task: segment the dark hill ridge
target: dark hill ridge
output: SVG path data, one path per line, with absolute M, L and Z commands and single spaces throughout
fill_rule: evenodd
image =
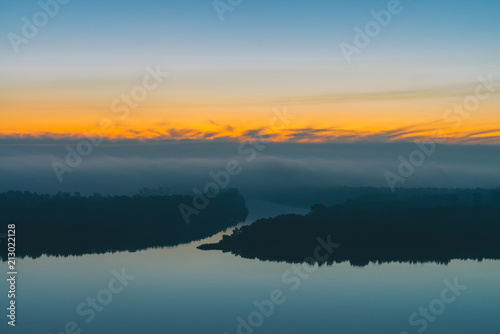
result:
M 25 192 L 9 192 L 0 194 L 0 207 L 2 226 L 12 223 L 16 224 L 16 252 L 19 257 L 26 256 L 36 258 L 43 254 L 59 256 L 77 255 L 127 250 L 132 251 L 153 247 L 172 246 L 206 238 L 246 220 L 248 213 L 244 199 L 236 189 L 229 189 L 211 200 L 206 208 L 191 216 L 189 226 L 184 220 L 178 207 L 182 203 L 193 207 L 193 196 L 122 196 L 104 197 L 97 194 L 87 197 L 63 193 L 56 195 L 42 195 Z M 5 260 L 7 246 L 0 253 L 1 259 Z
M 283 215 L 273 218 L 260 220 L 251 225 L 236 229 L 231 236 L 225 236 L 218 244 L 208 244 L 198 247 L 204 250 L 220 250 L 244 257 L 275 261 L 302 262 L 311 255 L 317 244 L 317 237 L 325 238 L 330 235 L 332 242 L 342 244 L 326 263 L 350 261 L 350 264 L 363 266 L 371 262 L 435 262 L 445 264 L 454 259 L 500 259 L 500 193 L 495 190 L 475 193 L 467 190 L 448 195 L 417 196 L 410 198 L 396 199 L 378 194 L 374 196 L 366 196 L 357 200 L 350 200 L 341 205 L 326 207 L 322 205 L 313 205 L 311 213 L 304 215 Z

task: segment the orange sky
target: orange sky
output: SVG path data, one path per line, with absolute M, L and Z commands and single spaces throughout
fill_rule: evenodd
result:
M 443 131 L 450 138 L 448 142 L 467 142 L 500 143 L 498 115 L 500 108 L 500 88 L 493 92 L 467 115 L 454 112 L 444 115 L 455 104 L 462 104 L 465 98 L 474 95 L 479 81 L 461 85 L 429 85 L 427 89 L 384 87 L 378 88 L 373 84 L 358 90 L 349 87 L 330 89 L 323 82 L 307 88 L 286 86 L 286 79 L 281 80 L 282 86 L 267 85 L 264 90 L 258 80 L 235 81 L 233 86 L 227 84 L 228 80 L 216 80 L 210 83 L 210 78 L 192 79 L 192 75 L 173 75 L 149 92 L 143 101 L 132 100 L 133 107 L 122 101 L 122 94 L 130 95 L 135 86 L 143 81 L 141 75 L 124 80 L 110 80 L 34 81 L 1 87 L 0 96 L 0 136 L 32 136 L 81 137 L 105 123 L 106 129 L 100 131 L 108 138 L 139 138 L 211 139 L 227 137 L 243 140 L 255 134 L 270 135 L 277 141 L 304 141 L 359 140 L 388 141 L 431 137 L 434 132 Z M 285 109 L 290 116 L 286 124 L 275 114 L 276 110 L 282 113 Z

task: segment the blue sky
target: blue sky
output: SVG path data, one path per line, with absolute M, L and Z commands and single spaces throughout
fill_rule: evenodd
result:
M 1 0 L 0 7 L 2 60 L 5 66 L 52 57 L 88 61 L 96 59 L 111 66 L 126 65 L 135 61 L 166 60 L 174 66 L 187 67 L 270 67 L 289 62 L 289 66 L 311 66 L 311 62 L 331 67 L 343 60 L 338 44 L 343 41 L 350 42 L 354 36 L 353 27 L 363 25 L 371 19 L 370 11 L 385 9 L 388 1 L 330 1 L 324 0 L 302 1 L 244 1 L 231 12 L 226 12 L 224 22 L 220 21 L 211 1 L 205 0 L 175 1 L 72 1 L 61 7 L 60 11 L 22 51 L 20 55 L 13 54 L 6 36 L 8 32 L 20 32 L 22 16 L 29 17 L 40 9 L 36 1 L 23 1 Z M 452 1 L 406 0 L 401 2 L 404 9 L 362 55 L 362 62 L 372 59 L 400 60 L 401 55 L 413 61 L 441 63 L 445 61 L 458 64 L 476 58 L 475 67 L 489 61 L 492 65 L 499 53 L 500 22 L 498 18 L 500 3 L 493 1 Z M 123 63 L 109 60 L 123 59 Z

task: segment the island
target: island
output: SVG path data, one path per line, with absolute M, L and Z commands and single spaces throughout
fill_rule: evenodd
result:
M 405 262 L 415 263 L 430 262 L 446 264 L 455 259 L 500 259 L 500 190 L 474 190 L 470 189 L 452 191 L 444 195 L 435 194 L 427 195 L 420 191 L 402 196 L 377 193 L 346 201 L 340 205 L 312 205 L 310 214 L 302 215 L 282 215 L 272 218 L 258 220 L 254 224 L 234 229 L 231 235 L 226 235 L 217 243 L 198 246 L 202 250 L 218 250 L 240 256 L 244 258 L 268 261 L 283 261 L 295 263 L 308 262 L 315 262 L 321 265 L 347 261 L 356 266 L 364 266 L 370 263 Z M 314 256 L 318 246 L 325 243 L 335 244 L 334 252 L 327 258 L 318 259 Z

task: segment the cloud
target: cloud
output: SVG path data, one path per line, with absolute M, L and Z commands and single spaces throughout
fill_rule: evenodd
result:
M 299 105 L 306 104 L 308 105 L 353 102 L 372 101 L 378 101 L 409 100 L 427 98 L 458 97 L 462 97 L 470 95 L 474 91 L 477 86 L 477 82 L 452 85 L 445 85 L 436 87 L 418 88 L 403 90 L 374 91 L 346 93 L 336 93 L 312 95 L 292 98 L 287 98 L 286 101 L 273 101 L 276 103 L 291 105 Z M 496 96 L 500 95 L 500 89 L 492 94 Z
M 265 138 L 272 141 L 281 142 L 395 142 L 405 142 L 429 139 L 432 133 L 442 130 L 450 129 L 451 124 L 441 120 L 388 130 L 372 131 L 360 131 L 338 127 L 316 128 L 311 127 L 301 128 L 291 128 L 272 131 L 268 128 L 261 128 L 247 129 L 238 135 L 232 126 L 226 126 L 221 130 L 202 130 L 194 128 L 174 128 L 137 130 L 129 129 L 113 137 L 107 138 L 114 141 L 127 140 L 139 140 L 143 141 L 154 140 L 217 140 L 242 141 Z M 471 133 L 454 131 L 447 135 L 447 143 L 476 144 L 500 144 L 500 136 L 494 136 L 500 131 L 494 128 Z M 41 132 L 34 134 L 0 134 L 0 139 L 7 140 L 31 140 L 46 139 L 50 138 L 59 140 L 85 138 L 82 134 L 66 133 L 60 133 Z M 486 137 L 485 134 L 492 134 Z

